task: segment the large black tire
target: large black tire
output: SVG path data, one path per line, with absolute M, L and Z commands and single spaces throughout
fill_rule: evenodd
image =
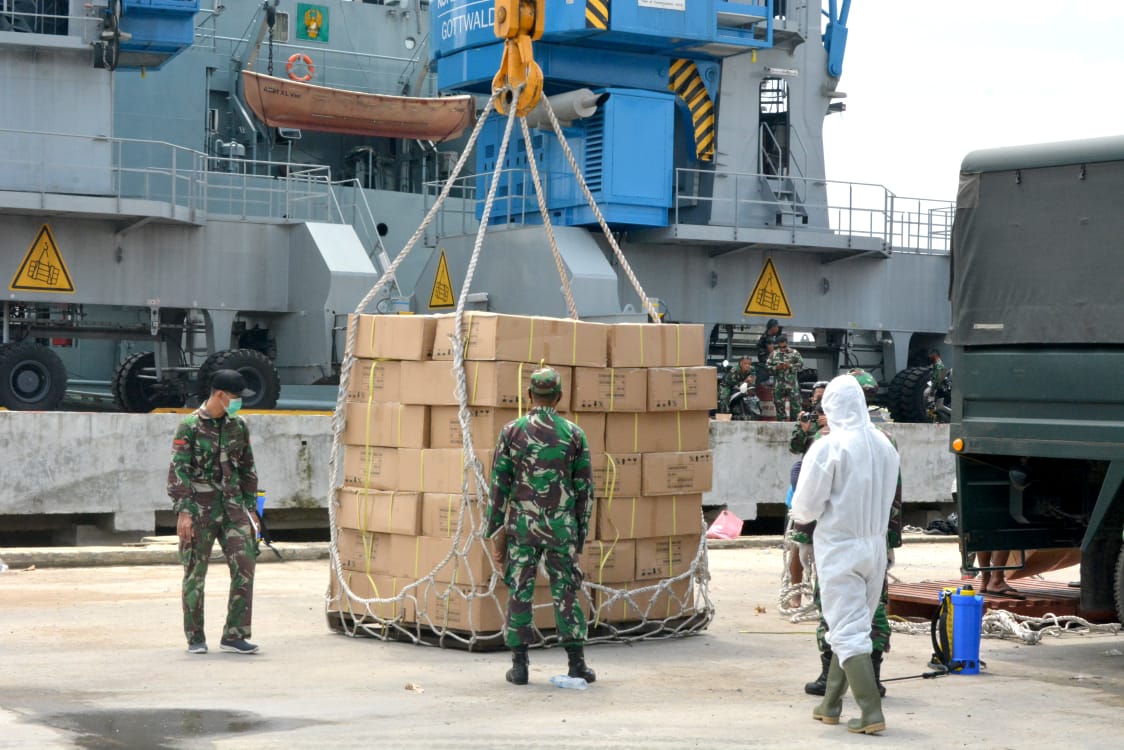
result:
M 158 408 L 169 408 L 183 406 L 183 399 L 176 395 L 168 395 L 161 384 L 151 379 L 155 374 L 155 354 L 151 352 L 136 352 L 125 359 L 115 371 L 112 386 L 115 404 L 120 411 L 135 413 L 146 413 Z
M 891 382 L 888 391 L 888 407 L 894 422 L 923 423 L 929 421 L 925 399 L 925 392 L 931 372 L 929 367 L 911 367 L 898 373 Z
M 65 397 L 67 381 L 66 369 L 58 355 L 48 348 L 28 340 L 9 344 L 0 350 L 0 404 L 13 411 L 49 411 L 57 409 Z
M 243 399 L 243 409 L 271 409 L 275 407 L 279 398 L 281 388 L 279 375 L 271 360 L 261 352 L 251 349 L 236 349 L 216 353 L 207 358 L 200 368 L 198 375 L 200 395 L 204 400 L 209 394 L 211 380 L 215 372 L 221 369 L 233 369 L 242 374 L 249 389 L 255 392 L 254 396 Z

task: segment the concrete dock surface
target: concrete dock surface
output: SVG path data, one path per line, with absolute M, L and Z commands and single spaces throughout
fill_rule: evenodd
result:
M 506 652 L 473 653 L 346 637 L 329 631 L 323 609 L 329 569 L 326 559 L 298 559 L 258 566 L 253 639 L 262 651 L 251 657 L 217 650 L 228 579 L 226 565 L 213 562 L 208 578 L 207 607 L 210 654 L 188 655 L 183 641 L 179 597 L 181 569 L 177 564 L 121 564 L 93 567 L 34 567 L 0 549 L 10 569 L 0 575 L 0 748 L 306 748 L 369 746 L 392 748 L 691 748 L 868 746 L 932 748 L 1109 747 L 1117 741 L 1124 698 L 1124 640 L 1121 636 L 1068 634 L 1036 644 L 986 638 L 980 651 L 986 673 L 888 682 L 884 710 L 888 726 L 881 739 L 850 735 L 843 726 L 826 726 L 810 719 L 817 699 L 803 694 L 803 684 L 819 673 L 813 622 L 792 623 L 777 614 L 776 602 L 782 564 L 778 537 L 762 543 L 730 544 L 710 550 L 711 595 L 717 616 L 706 633 L 682 639 L 590 646 L 585 653 L 599 680 L 583 692 L 552 687 L 549 676 L 564 673 L 565 653 L 559 649 L 531 650 L 531 685 L 516 688 L 503 680 L 511 659 Z M 900 550 L 892 574 L 905 581 L 957 578 L 956 546 L 913 539 Z M 883 679 L 926 673 L 932 648 L 928 636 L 895 634 L 883 671 Z M 1047 574 L 1060 582 L 1077 578 L 1076 568 Z M 856 714 L 856 706 L 848 695 L 843 718 Z

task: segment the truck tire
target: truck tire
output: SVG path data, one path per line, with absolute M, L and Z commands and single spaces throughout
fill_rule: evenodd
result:
M 48 348 L 31 341 L 23 341 L 7 344 L 0 352 L 0 404 L 13 411 L 49 411 L 57 409 L 65 397 L 67 381 L 66 369 L 58 355 Z
M 115 404 L 120 411 L 135 413 L 146 413 L 158 408 L 170 408 L 182 406 L 184 401 L 177 396 L 164 394 L 161 384 L 150 379 L 155 370 L 155 354 L 151 352 L 137 352 L 126 358 L 116 369 L 112 383 L 112 388 Z
M 930 367 L 911 367 L 898 373 L 890 383 L 888 391 L 888 405 L 893 421 L 907 423 L 923 423 L 929 421 L 925 400 L 925 392 L 930 374 Z
M 210 382 L 215 372 L 221 369 L 233 369 L 242 374 L 249 389 L 255 392 L 254 396 L 243 399 L 243 409 L 271 409 L 275 407 L 279 398 L 281 386 L 278 373 L 271 360 L 265 354 L 253 349 L 237 349 L 215 353 L 208 357 L 198 371 L 199 392 L 204 401 L 209 395 Z

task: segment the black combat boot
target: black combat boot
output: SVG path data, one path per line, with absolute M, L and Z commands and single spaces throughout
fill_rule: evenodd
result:
M 820 696 L 824 696 L 826 691 L 828 674 L 831 662 L 832 654 L 831 648 L 825 646 L 824 650 L 821 654 L 822 671 L 815 681 L 806 683 L 804 687 L 806 694 Z
M 566 646 L 569 667 L 568 672 L 568 676 L 575 678 L 582 678 L 588 683 L 593 683 L 596 679 L 596 675 L 594 671 L 587 666 L 584 660 L 584 653 L 583 646 Z
M 516 685 L 524 685 L 528 684 L 529 678 L 529 663 L 527 647 L 526 644 L 513 649 L 512 658 L 513 667 L 506 674 L 506 680 Z
M 880 697 L 884 697 L 886 694 L 886 689 L 881 681 L 880 677 L 883 655 L 883 651 L 874 650 L 871 654 L 871 659 L 874 670 L 874 673 Z

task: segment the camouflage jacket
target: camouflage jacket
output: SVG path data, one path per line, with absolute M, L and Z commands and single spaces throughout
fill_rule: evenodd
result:
M 216 418 L 209 417 L 201 408 L 183 418 L 175 434 L 167 483 L 167 490 L 176 512 L 190 512 L 194 517 L 201 513 L 195 495 L 202 493 L 220 493 L 224 500 L 238 503 L 247 509 L 256 509 L 257 476 L 248 427 L 242 418 L 223 416 Z
M 891 507 L 887 531 L 887 549 L 894 549 L 902 546 L 902 512 L 903 508 L 902 489 L 902 477 L 899 469 L 895 494 Z M 796 524 L 795 529 L 797 533 L 811 537 L 814 532 L 815 522 L 808 524 Z M 900 449 L 891 434 L 879 424 L 875 423 L 876 427 L 887 437 L 900 456 Z M 818 427 L 810 437 L 804 450 L 815 440 L 820 438 L 824 434 Z M 790 448 L 796 444 L 797 438 L 795 432 L 790 443 Z M 805 541 L 801 537 L 798 541 Z M 799 425 L 794 429 L 799 430 Z
M 785 388 L 798 392 L 799 388 L 798 376 L 804 365 L 802 355 L 791 346 L 787 352 L 776 350 L 770 355 L 767 364 L 769 371 L 773 373 L 776 379 L 776 388 Z
M 819 435 L 821 428 L 818 422 L 814 423 L 813 427 L 810 431 L 806 432 L 802 429 L 802 423 L 798 421 L 794 425 L 792 434 L 789 445 L 791 453 L 798 454 L 804 454 Z
M 509 537 L 517 543 L 550 546 L 564 546 L 572 543 L 579 552 L 587 536 L 593 505 L 593 486 L 590 454 L 586 437 L 581 428 L 557 414 L 552 407 L 536 407 L 523 416 L 505 425 L 500 434 L 494 456 L 486 536 L 491 536 L 504 526 Z

